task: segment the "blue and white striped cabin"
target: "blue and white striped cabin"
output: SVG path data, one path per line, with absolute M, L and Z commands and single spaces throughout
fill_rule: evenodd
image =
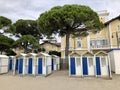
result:
M 60 70 L 60 57 L 56 56 L 57 55 L 52 55 L 52 71 L 56 70 Z
M 26 69 L 25 65 L 26 61 L 26 55 L 28 54 L 21 53 L 15 56 L 16 58 L 14 61 L 14 72 L 12 73 L 16 74 L 16 73 L 20 75 L 25 75 L 26 73 Z
M 96 72 L 96 76 L 98 77 L 99 76 L 104 77 L 108 76 L 111 77 L 111 71 L 110 60 L 108 55 L 109 54 L 103 51 L 100 51 L 96 53 L 95 56 Z
M 38 75 L 42 75 L 46 76 L 52 73 L 52 57 L 49 55 L 45 53 L 39 53 L 35 56 L 37 57 L 36 68 L 37 66 L 36 72 Z

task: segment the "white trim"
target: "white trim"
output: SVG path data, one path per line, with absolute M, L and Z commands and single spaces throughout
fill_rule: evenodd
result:
M 13 61 L 14 61 L 13 64 L 14 62 L 13 71 L 13 75 L 15 75 L 15 73 L 16 61 L 18 59 L 14 58 Z
M 91 51 L 90 42 L 90 36 L 88 34 L 87 39 L 87 43 L 88 51 Z
M 83 59 L 82 61 L 83 56 L 81 54 L 81 67 L 82 77 L 84 77 L 83 72 Z
M 111 69 L 110 57 L 108 54 L 108 62 L 110 73 L 110 78 L 112 78 Z
M 109 54 L 103 51 L 100 51 L 94 54 L 97 55 L 100 53 L 102 53 L 107 55 Z
M 87 51 L 81 55 L 83 56 L 88 53 L 93 55 L 94 57 L 94 54 L 88 51 Z
M 94 68 L 96 69 L 94 69 L 95 75 L 97 78 L 97 74 L 96 63 L 96 55 L 94 55 L 94 66 L 95 64 Z
M 71 73 L 70 63 L 70 59 L 71 59 L 69 55 L 69 61 L 68 59 L 69 67 L 69 76 L 71 76 L 70 71 Z
M 94 69 L 94 56 L 85 56 L 87 57 L 87 61 L 88 71 L 88 75 L 89 77 L 89 72 L 92 72 L 90 71 L 89 70 L 89 66 L 90 62 L 89 64 L 89 58 L 92 58 L 93 63 L 92 67 L 93 66 Z M 95 76 L 95 72 L 94 75 L 91 76 Z
M 78 48 L 79 49 L 74 49 L 77 50 L 87 50 L 89 49 Z
M 26 59 L 25 61 L 25 56 L 23 59 L 23 75 L 25 75 L 25 69 L 26 71 L 25 63 Z

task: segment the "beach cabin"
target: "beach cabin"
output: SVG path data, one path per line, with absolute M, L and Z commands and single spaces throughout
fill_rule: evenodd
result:
M 111 49 L 109 52 L 110 59 L 111 65 L 111 71 L 115 73 L 116 74 L 120 74 L 120 49 Z
M 5 55 L 0 55 L 0 74 L 7 73 L 8 71 L 8 65 L 9 57 Z
M 82 62 L 81 55 L 77 54 L 79 53 L 74 52 L 70 54 L 69 57 L 69 76 L 82 76 Z
M 93 54 L 89 52 L 84 52 L 86 53 L 82 54 L 82 66 L 83 76 L 95 76 L 95 67 L 94 58 L 94 54 Z
M 52 71 L 56 70 L 60 70 L 60 57 L 56 56 L 57 55 L 52 55 Z
M 9 56 L 8 69 L 9 71 L 13 71 L 14 65 L 15 56 Z
M 16 73 L 20 75 L 25 75 L 26 73 L 26 60 L 27 62 L 26 58 L 26 54 L 22 53 L 19 54 L 15 56 L 16 58 L 14 62 L 15 66 L 14 64 L 14 72 L 12 73 L 16 74 Z
M 37 63 L 36 56 L 38 54 L 32 53 L 30 53 L 26 55 L 27 59 L 26 66 L 27 68 L 26 73 L 29 75 L 36 75 L 36 61 Z
M 37 57 L 37 61 L 36 65 L 37 67 L 36 72 L 38 75 L 42 75 L 46 76 L 52 73 L 52 57 L 46 53 L 38 53 L 36 57 Z
M 110 76 L 111 78 L 111 71 L 110 60 L 108 55 L 109 54 L 103 51 L 100 51 L 96 53 L 95 56 L 96 72 L 96 76 L 99 77 L 99 76 L 102 77 Z

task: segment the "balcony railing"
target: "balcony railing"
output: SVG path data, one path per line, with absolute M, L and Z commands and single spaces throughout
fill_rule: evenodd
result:
M 98 49 L 101 48 L 99 49 L 104 48 L 109 48 L 108 41 L 107 39 L 91 39 L 90 42 L 90 48 L 93 49 Z
M 107 49 L 111 47 L 108 45 L 96 45 L 94 46 L 90 46 L 91 49 Z

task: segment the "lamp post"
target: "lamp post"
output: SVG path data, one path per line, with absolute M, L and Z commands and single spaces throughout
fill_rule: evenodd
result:
M 113 34 L 115 33 L 117 40 L 117 48 L 119 48 L 119 41 L 118 36 L 118 32 L 117 31 L 112 33 L 112 38 L 114 38 L 114 35 Z
M 24 48 L 24 53 L 27 53 L 27 46 L 30 44 L 29 41 L 25 40 L 22 42 L 22 44 Z

